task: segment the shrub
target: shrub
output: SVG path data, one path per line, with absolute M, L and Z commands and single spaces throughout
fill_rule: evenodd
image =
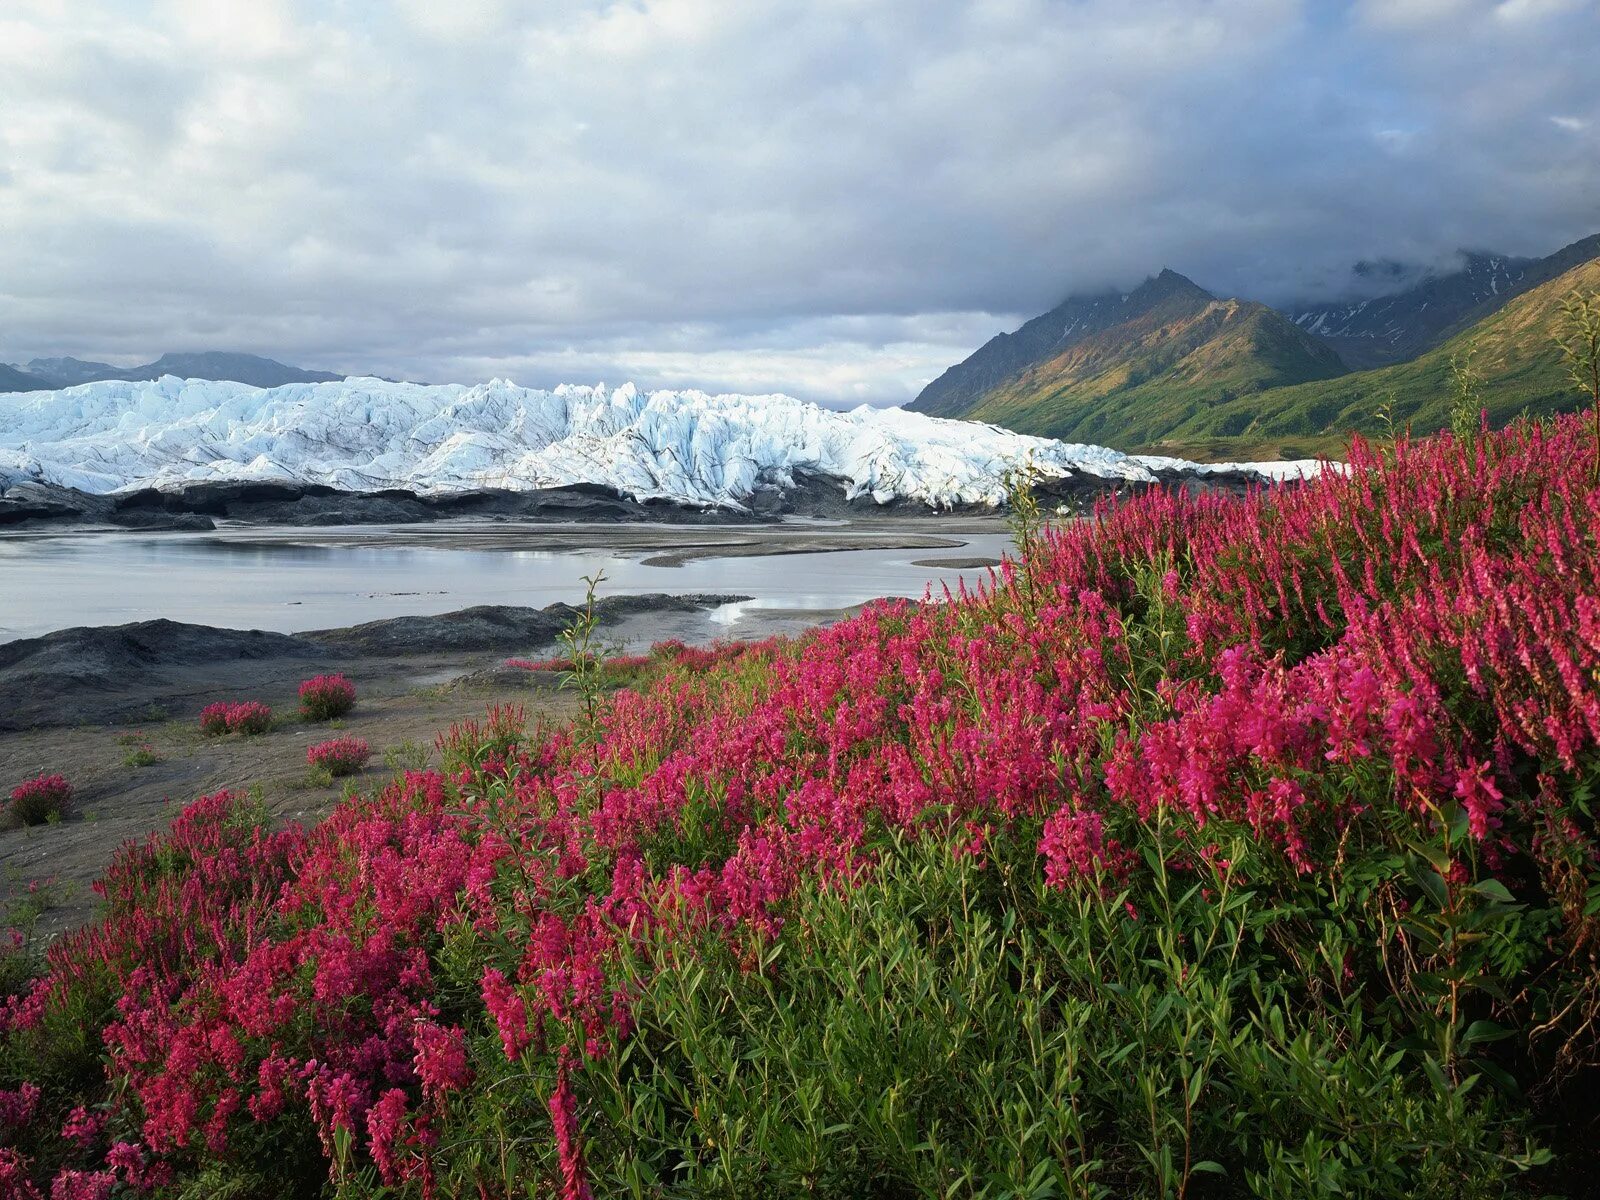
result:
M 220 702 L 209 705 L 201 711 L 199 720 L 201 732 L 208 736 L 217 736 L 229 733 L 253 735 L 267 732 L 272 727 L 272 712 L 269 706 L 255 701 L 240 702 Z
M 202 733 L 207 736 L 220 736 L 229 732 L 229 714 L 234 706 L 232 702 L 216 702 L 203 708 L 199 716 L 199 726 Z
M 383 755 L 385 766 L 391 771 L 398 773 L 421 770 L 426 767 L 430 756 L 430 748 L 408 739 L 385 749 Z
M 308 721 L 321 722 L 344 716 L 353 709 L 356 698 L 355 686 L 341 674 L 317 676 L 301 683 L 298 694 L 301 714 Z
M 322 742 L 308 747 L 307 762 L 314 768 L 320 768 L 334 778 L 353 774 L 360 770 L 370 758 L 371 752 L 367 742 L 363 739 L 346 737 Z
M 150 766 L 162 761 L 161 755 L 157 752 L 152 744 L 147 742 L 139 742 L 131 745 L 125 750 L 123 758 L 125 766 L 136 769 Z
M 11 812 L 25 825 L 35 825 L 45 823 L 62 815 L 72 795 L 72 786 L 65 777 L 59 774 L 41 774 L 20 784 L 11 791 Z
M 109 1171 L 166 1195 L 285 1193 L 416 1199 L 429 1195 L 1246 1196 L 1354 1195 L 1435 1200 L 1547 1194 L 1592 1181 L 1592 1097 L 1600 1094 L 1600 856 L 1593 798 L 1600 783 L 1600 500 L 1579 418 L 1549 426 L 1353 451 L 1351 471 L 1239 497 L 1154 491 L 1063 529 L 1029 527 L 1030 552 L 948 603 L 887 602 L 763 653 L 661 666 L 648 688 L 604 695 L 577 728 L 529 728 L 521 710 L 502 706 L 440 738 L 442 766 L 345 800 L 315 829 L 258 829 L 229 797 L 208 797 L 111 867 L 104 921 L 54 944 L 43 976 L 0 1001 L 0 1092 L 44 1091 L 0 1151 L 0 1169 L 46 1194 L 59 1171 Z M 62 1120 L 81 1105 L 129 1140 L 92 1153 L 63 1145 Z

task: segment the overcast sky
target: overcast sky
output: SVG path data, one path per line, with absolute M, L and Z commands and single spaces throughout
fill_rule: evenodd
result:
M 157 0 L 0 0 L 0 361 L 66 354 L 132 364 L 168 350 L 237 349 L 327 369 L 468 382 L 500 375 L 528 385 L 600 381 L 793 394 L 835 405 L 900 402 L 985 339 L 1079 290 L 1130 285 L 1167 264 L 1213 290 L 1276 301 L 1340 291 L 1359 257 L 1442 263 L 1460 246 L 1539 255 L 1600 228 L 1600 5 L 1596 0 L 1218 0 Z

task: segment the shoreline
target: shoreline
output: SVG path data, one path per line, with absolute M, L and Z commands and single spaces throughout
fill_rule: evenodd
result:
M 760 598 L 756 607 L 835 608 L 885 594 L 920 595 L 923 583 L 962 568 L 927 563 L 988 561 L 1012 540 L 1003 518 L 985 515 L 942 519 L 881 517 L 838 521 L 804 520 L 712 526 L 645 523 L 489 521 L 470 517 L 422 525 L 302 527 L 228 523 L 208 531 L 0 529 L 0 568 L 17 581 L 17 603 L 0 616 L 0 659 L 6 645 L 73 627 L 110 627 L 132 621 L 166 618 L 193 624 L 294 633 L 382 618 L 451 612 L 474 606 L 536 606 L 582 598 L 584 576 L 603 569 L 602 594 L 718 593 Z M 822 555 L 803 571 L 776 562 L 802 555 Z
M 582 483 L 534 489 L 482 488 L 430 492 L 401 487 L 349 491 L 322 484 L 279 481 L 190 483 L 163 489 L 134 485 L 102 494 L 28 478 L 0 477 L 0 529 L 211 530 L 220 520 L 272 526 L 417 525 L 465 517 L 481 520 L 718 526 L 779 524 L 787 518 L 926 521 L 999 516 L 999 505 L 968 502 L 937 507 L 919 500 L 896 498 L 880 503 L 867 494 L 849 496 L 848 480 L 798 469 L 785 484 L 762 483 L 739 504 L 710 505 L 665 499 L 638 500 L 607 485 Z M 1032 491 L 1041 504 L 1085 516 L 1101 498 L 1135 496 L 1153 488 L 1182 487 L 1198 492 L 1239 493 L 1274 482 L 1270 476 L 1244 466 L 1212 466 L 1156 461 L 1143 466 L 1148 478 L 1130 479 L 1077 470 L 1036 479 Z
M 557 603 L 541 608 L 485 604 L 438 614 L 395 616 L 352 625 L 286 633 L 189 623 L 160 619 L 113 625 L 78 626 L 0 644 L 0 735 L 42 728 L 124 724 L 153 709 L 197 708 L 228 691 L 239 691 L 238 675 L 246 671 L 253 685 L 274 686 L 291 676 L 370 669 L 387 678 L 441 672 L 457 664 L 464 675 L 509 656 L 536 655 L 551 648 L 579 611 L 573 604 Z M 711 641 L 718 633 L 711 616 L 719 608 L 752 600 L 745 594 L 653 594 L 604 596 L 595 604 L 601 638 L 628 646 L 673 637 Z M 836 616 L 826 609 L 795 614 L 810 625 Z M 773 626 L 796 626 L 785 610 L 773 610 Z

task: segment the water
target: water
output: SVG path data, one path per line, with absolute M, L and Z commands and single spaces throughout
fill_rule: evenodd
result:
M 0 537 L 0 643 L 72 626 L 115 624 L 157 618 L 219 626 L 291 632 L 336 627 L 399 615 L 440 613 L 478 604 L 541 606 L 583 598 L 583 576 L 604 569 L 603 594 L 712 592 L 749 595 L 753 602 L 726 606 L 713 617 L 730 637 L 761 633 L 762 617 L 828 612 L 886 595 L 921 596 L 927 587 L 979 582 L 987 571 L 914 566 L 915 559 L 997 557 L 1010 545 L 1004 534 L 953 534 L 966 544 L 956 549 L 872 549 L 755 557 L 703 558 L 677 566 L 648 565 L 658 549 L 502 549 L 395 544 L 391 540 L 451 541 L 451 531 L 433 525 L 424 534 L 411 527 L 366 527 L 335 531 L 224 529 L 214 532 L 88 532 Z M 717 539 L 723 530 L 652 528 L 687 544 Z M 333 545 L 306 542 L 333 537 Z

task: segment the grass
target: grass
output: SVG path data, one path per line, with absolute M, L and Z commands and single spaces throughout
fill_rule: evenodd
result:
M 432 756 L 431 748 L 408 739 L 396 745 L 385 748 L 382 754 L 382 760 L 389 771 L 396 773 L 421 770 L 427 766 Z
M 164 760 L 151 744 L 143 743 L 128 748 L 125 752 L 123 758 L 124 765 L 132 769 L 137 769 L 152 766 Z

